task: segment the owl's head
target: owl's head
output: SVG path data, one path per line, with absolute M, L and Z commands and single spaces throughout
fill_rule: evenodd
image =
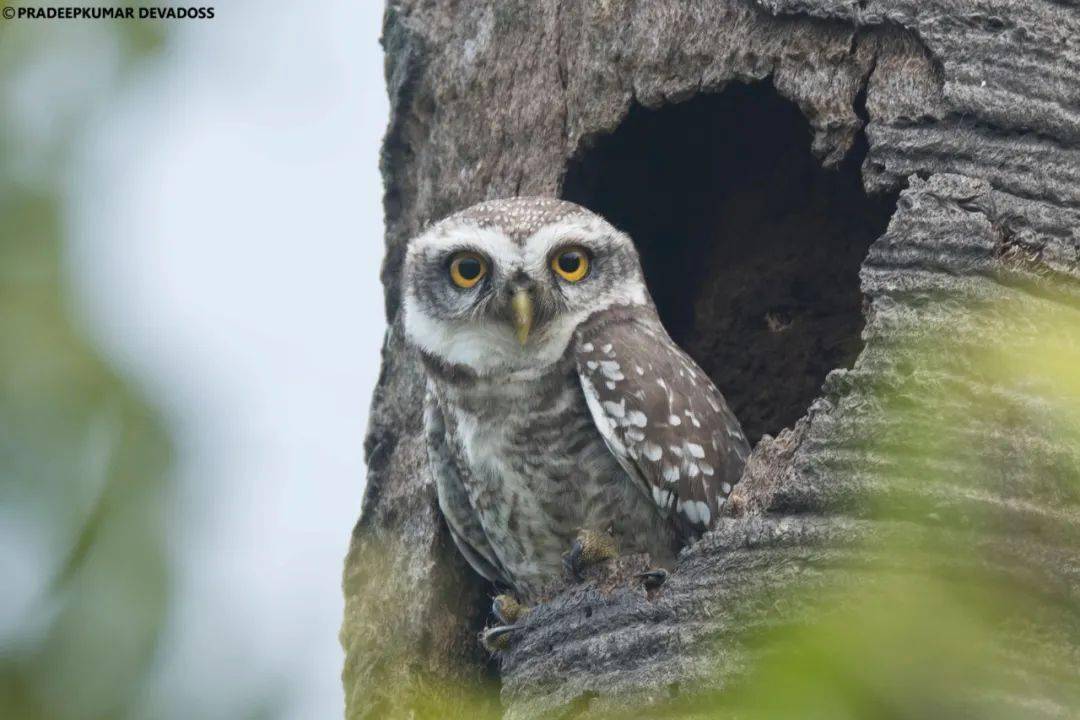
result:
M 638 256 L 631 239 L 594 213 L 572 203 L 548 198 L 514 198 L 481 203 L 439 222 L 409 243 L 403 272 L 404 325 L 408 338 L 426 353 L 450 365 L 463 366 L 482 376 L 541 368 L 561 358 L 576 327 L 595 312 L 617 304 L 650 305 Z

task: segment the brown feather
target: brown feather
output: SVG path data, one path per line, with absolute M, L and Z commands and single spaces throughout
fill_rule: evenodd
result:
M 712 525 L 742 471 L 749 448 L 739 423 L 719 391 L 700 367 L 670 339 L 651 306 L 619 307 L 596 313 L 577 330 L 574 359 L 597 426 L 622 466 L 661 507 L 668 511 L 682 534 L 697 535 Z

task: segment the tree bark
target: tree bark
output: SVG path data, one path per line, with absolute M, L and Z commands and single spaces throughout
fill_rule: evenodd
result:
M 1028 308 L 1039 318 L 1072 317 L 1080 301 L 1080 10 L 1063 2 L 1000 0 L 694 0 L 681 3 L 579 0 L 430 2 L 390 0 L 383 32 L 392 119 L 384 142 L 387 335 L 365 448 L 369 472 L 362 514 L 353 535 L 345 570 L 344 675 L 349 719 L 470 706 L 488 685 L 501 681 L 501 708 L 487 701 L 486 710 L 519 719 L 572 711 L 586 718 L 621 708 L 647 708 L 688 690 L 719 692 L 752 671 L 760 653 L 746 641 L 746 628 L 782 627 L 793 618 L 826 611 L 842 586 L 873 584 L 866 567 L 889 560 L 890 539 L 963 532 L 973 516 L 994 518 L 976 530 L 979 559 L 933 556 L 925 566 L 949 575 L 974 566 L 1016 578 L 1070 608 L 1054 632 L 1015 630 L 1021 640 L 1076 658 L 1076 604 L 1080 587 L 1078 444 L 1048 442 L 1045 425 L 1032 421 L 1044 401 L 1036 390 L 1010 393 L 1008 433 L 983 400 L 997 391 L 985 374 L 959 360 L 924 373 L 926 346 L 944 336 L 957 354 L 1001 342 L 997 302 Z M 407 241 L 431 222 L 482 199 L 518 195 L 563 195 L 568 169 L 623 123 L 634 108 L 663 109 L 754 82 L 767 84 L 798 108 L 812 132 L 811 151 L 830 170 L 861 156 L 861 187 L 877 196 L 899 198 L 886 228 L 866 252 L 859 275 L 865 325 L 854 366 L 833 370 L 799 422 L 759 442 L 720 528 L 686 551 L 667 585 L 652 594 L 630 584 L 572 586 L 530 615 L 523 633 L 493 665 L 475 642 L 492 592 L 460 559 L 442 522 L 420 435 L 423 372 L 401 334 L 399 273 Z M 996 700 L 1046 717 L 1069 713 L 1063 698 L 1026 686 Z M 910 460 L 912 422 L 962 451 Z M 945 396 L 953 423 L 929 425 Z M 971 472 L 990 452 L 1001 472 Z M 709 338 L 718 328 L 698 321 L 694 337 Z

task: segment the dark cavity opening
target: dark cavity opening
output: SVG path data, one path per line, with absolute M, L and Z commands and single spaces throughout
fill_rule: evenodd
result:
M 804 414 L 831 368 L 850 367 L 862 347 L 863 313 L 858 271 L 871 243 L 884 232 L 897 196 L 871 197 L 864 192 L 859 173 L 867 149 L 863 137 L 838 169 L 824 169 L 811 153 L 811 128 L 799 109 L 768 84 L 732 85 L 723 92 L 651 111 L 636 105 L 614 133 L 600 138 L 568 167 L 563 196 L 597 211 L 633 237 L 641 254 L 648 285 L 670 335 L 706 370 L 731 404 L 752 443 L 791 425 Z

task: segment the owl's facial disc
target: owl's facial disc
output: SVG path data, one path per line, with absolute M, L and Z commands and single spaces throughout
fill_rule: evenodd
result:
M 561 358 L 576 327 L 591 314 L 613 304 L 639 304 L 648 302 L 637 255 L 631 241 L 597 216 L 579 208 L 579 212 L 542 226 L 530 234 L 509 232 L 498 226 L 452 218 L 433 227 L 410 243 L 404 270 L 404 327 L 410 339 L 425 352 L 453 365 L 462 365 L 484 375 L 538 368 Z

